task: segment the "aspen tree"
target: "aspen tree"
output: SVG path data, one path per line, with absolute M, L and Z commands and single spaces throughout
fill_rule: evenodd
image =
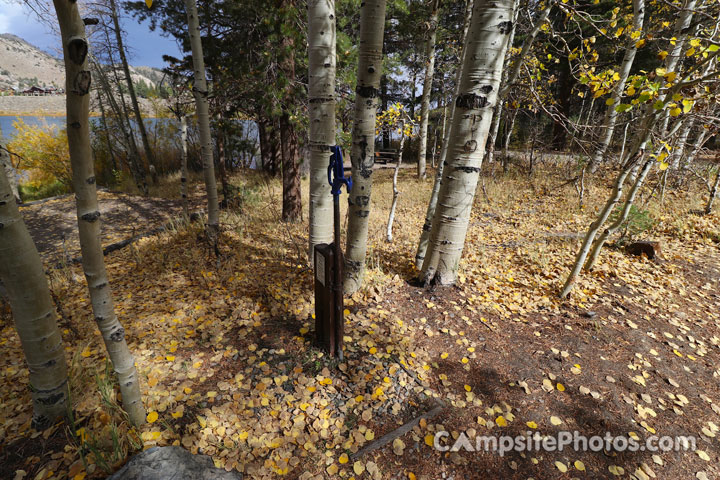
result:
M 29 383 L 33 405 L 33 426 L 40 431 L 44 429 L 69 412 L 67 367 L 61 335 L 56 322 L 57 316 L 40 256 L 17 207 L 15 196 L 4 170 L 0 167 L 0 280 L 6 289 L 15 324 L 27 362 L 29 373 Z
M 336 144 L 336 101 L 335 97 L 336 53 L 336 25 L 334 0 L 308 0 L 309 105 L 310 124 L 309 131 L 310 173 L 310 193 L 309 212 L 310 222 L 309 245 L 309 261 L 313 265 L 315 245 L 325 243 L 330 244 L 333 239 L 333 221 L 331 188 L 328 184 L 327 173 L 331 152 L 330 147 Z
M 148 161 L 150 171 L 152 175 L 153 183 L 157 183 L 157 177 L 154 173 L 156 169 L 154 155 L 149 142 L 147 133 L 140 109 L 131 75 L 126 53 L 123 42 L 122 33 L 119 23 L 118 14 L 115 0 L 109 0 L 110 6 L 110 11 L 113 23 L 119 55 L 124 73 L 133 111 L 141 137 L 146 157 Z
M 634 176 L 645 152 L 646 145 L 650 139 L 654 128 L 658 125 L 662 135 L 666 133 L 668 111 L 665 107 L 680 89 L 681 84 L 676 84 L 665 92 L 655 105 L 648 105 L 645 109 L 642 122 L 637 132 L 631 148 L 627 151 L 627 158 L 622 161 L 622 168 L 617 177 L 610 197 L 587 231 L 582 244 L 577 254 L 571 271 L 559 294 L 560 298 L 566 298 L 572 290 L 582 268 L 590 269 L 594 264 L 609 234 L 616 230 L 619 226 L 611 225 L 594 244 L 597 235 L 622 197 L 625 183 L 628 178 Z M 688 30 L 694 11 L 696 0 L 686 0 L 674 26 L 676 37 L 671 53 L 665 58 L 664 66 L 665 72 L 674 72 L 678 68 Z M 633 181 L 634 187 L 629 194 L 621 214 L 622 220 L 626 218 L 635 196 L 647 173 L 646 169 L 651 168 L 652 162 L 645 165 Z M 708 57 L 705 61 L 705 71 L 715 61 L 714 57 Z M 683 124 L 679 122 L 674 127 L 675 132 Z M 695 68 L 703 67 L 700 63 Z M 586 263 L 589 254 L 591 259 Z
M 122 396 L 122 402 L 131 422 L 137 425 L 144 423 L 145 417 L 134 359 L 127 345 L 125 331 L 115 314 L 111 288 L 107 276 L 100 237 L 100 217 L 90 139 L 89 98 L 91 79 L 88 62 L 88 43 L 85 32 L 85 27 L 76 2 L 71 0 L 53 0 L 61 32 L 66 75 L 67 131 L 77 211 L 79 233 L 83 268 L 89 289 L 94 316 L 105 343 L 107 351 L 117 376 Z
M 20 203 L 20 198 L 18 188 L 18 184 L 17 173 L 13 165 L 10 154 L 4 144 L 2 131 L 0 128 L 0 174 L 5 174 L 14 198 L 16 202 Z
M 492 113 L 497 101 L 503 65 L 513 25 L 513 0 L 500 0 L 492 3 L 475 2 L 471 23 L 465 44 L 464 62 L 456 104 L 456 110 L 451 126 L 447 164 L 444 170 L 438 200 L 432 223 L 429 245 L 422 269 L 422 280 L 427 284 L 434 283 L 449 285 L 455 281 L 469 223 L 471 211 L 492 117 Z
M 212 141 L 210 127 L 208 98 L 209 94 L 200 31 L 196 0 L 184 0 L 185 4 L 193 65 L 194 75 L 193 93 L 196 101 L 196 108 L 200 137 L 203 171 L 208 204 L 208 216 L 207 231 L 211 241 L 216 245 L 219 226 L 219 206 L 214 164 Z
M 425 219 L 418 245 L 415 258 L 415 264 L 418 269 L 422 268 L 430 236 L 432 221 L 437 204 L 438 195 L 440 190 L 444 168 L 447 156 L 450 129 L 446 127 L 441 148 L 441 153 L 429 202 L 426 210 Z M 472 15 L 474 0 L 468 0 L 465 13 L 463 31 L 461 41 L 461 49 L 459 57 L 459 64 L 456 69 L 455 88 L 453 100 L 459 95 L 460 79 L 464 62 L 465 51 L 464 47 Z M 452 106 L 450 110 L 449 123 L 451 124 L 454 117 L 456 108 L 455 101 L 451 101 Z
M 439 14 L 439 0 L 431 0 L 431 14 L 429 22 L 428 33 L 425 56 L 426 60 L 424 81 L 422 94 L 421 107 L 420 132 L 418 162 L 418 178 L 424 179 L 426 176 L 427 154 L 427 138 L 430 103 L 436 56 L 435 51 Z
M 180 118 L 181 126 L 181 176 L 180 180 L 181 186 L 181 193 L 183 205 L 184 215 L 189 218 L 188 191 L 188 170 L 187 166 L 188 152 L 188 143 L 187 116 L 182 113 Z
M 512 86 L 516 81 L 527 58 L 537 36 L 546 22 L 551 10 L 555 3 L 554 0 L 550 0 L 538 16 L 532 29 L 525 38 L 519 54 L 507 74 L 503 76 L 502 83 L 499 94 L 499 99 L 494 114 L 487 145 L 486 161 L 493 161 L 494 155 L 494 149 L 504 105 L 505 99 Z M 504 143 L 506 150 L 509 142 L 509 137 L 512 133 L 515 116 L 513 115 L 512 120 L 507 128 L 507 133 L 508 139 Z M 509 50 L 512 46 L 513 40 L 515 35 L 516 29 L 514 28 L 509 41 Z M 519 12 L 519 6 L 516 2 L 515 7 L 515 19 Z M 507 161 L 507 151 L 504 156 Z
M 360 21 L 359 56 L 351 156 L 353 187 L 349 195 L 348 226 L 345 266 L 345 277 L 344 288 L 346 293 L 353 293 L 360 288 L 364 274 L 367 246 L 375 144 L 375 125 L 383 58 L 382 54 L 386 7 L 386 0 L 366 0 L 361 4 Z
M 718 191 L 720 187 L 720 168 L 716 174 L 715 180 L 710 190 L 708 202 L 705 209 L 705 214 L 710 215 L 713 210 L 714 203 L 718 195 Z
M 628 38 L 622 63 L 618 73 L 619 77 L 614 87 L 610 98 L 607 103 L 607 108 L 602 126 L 600 128 L 600 136 L 599 141 L 589 167 L 591 169 L 596 165 L 601 162 L 612 139 L 617 121 L 618 115 L 617 108 L 624 93 L 626 83 L 631 71 L 637 52 L 638 37 L 633 35 L 634 32 L 642 32 L 643 28 L 645 11 L 645 5 L 644 0 L 633 0 L 633 21 L 631 30 L 627 32 Z

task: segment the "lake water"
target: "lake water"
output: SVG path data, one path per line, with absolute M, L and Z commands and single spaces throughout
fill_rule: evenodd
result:
M 13 123 L 19 119 L 23 120 L 26 124 L 31 126 L 56 127 L 61 129 L 66 127 L 66 116 L 20 116 L 0 116 L 0 127 L 1 137 L 6 141 L 12 140 L 16 132 Z M 257 147 L 258 135 L 257 126 L 255 122 L 247 120 L 239 120 L 237 125 L 241 126 L 234 137 L 235 140 L 244 140 L 254 141 Z M 163 118 L 149 118 L 144 120 L 149 131 L 152 129 L 156 122 L 177 122 L 176 120 Z M 255 168 L 256 158 L 256 154 L 250 154 L 251 159 L 250 162 L 251 168 Z M 236 151 L 234 157 L 247 155 L 247 152 L 243 153 Z M 91 122 L 100 122 L 100 117 L 92 117 Z
M 4 139 L 10 139 L 15 135 L 15 131 L 13 124 L 16 120 L 21 119 L 27 124 L 31 126 L 36 126 L 38 125 L 51 127 L 56 126 L 59 128 L 64 128 L 66 123 L 66 118 L 58 116 L 0 116 L 0 130 Z

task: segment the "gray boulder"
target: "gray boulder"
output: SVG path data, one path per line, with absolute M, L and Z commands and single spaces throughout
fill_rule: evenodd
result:
M 167 447 L 154 447 L 134 456 L 119 470 L 106 480 L 230 480 L 242 480 L 243 476 L 238 472 L 229 472 L 216 468 L 210 456 L 194 455 L 179 446 L 169 446 Z

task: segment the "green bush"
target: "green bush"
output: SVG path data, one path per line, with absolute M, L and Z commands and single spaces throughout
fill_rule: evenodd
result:
M 29 184 L 19 185 L 19 192 L 23 202 L 28 202 L 42 199 L 61 195 L 71 193 L 71 189 L 60 181 L 56 181 L 51 183 Z

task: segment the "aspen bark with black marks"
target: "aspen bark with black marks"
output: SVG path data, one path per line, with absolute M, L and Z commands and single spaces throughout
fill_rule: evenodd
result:
M 154 184 L 157 184 L 157 175 L 155 174 L 156 168 L 154 154 L 149 142 L 145 124 L 140 110 L 134 85 L 132 79 L 126 53 L 123 42 L 122 33 L 119 22 L 117 9 L 115 0 L 109 0 L 111 9 L 111 15 L 115 32 L 118 51 L 124 73 L 133 111 L 141 137 L 145 153 L 148 163 L 148 167 Z
M 192 54 L 194 77 L 193 91 L 196 102 L 196 109 L 200 138 L 203 170 L 208 206 L 207 232 L 211 242 L 217 247 L 217 237 L 219 229 L 219 206 L 214 164 L 213 151 L 209 115 L 208 95 L 209 95 L 202 44 L 200 34 L 199 22 L 196 0 L 184 0 L 188 24 L 188 29 Z
M 57 316 L 42 262 L 35 245 L 19 212 L 15 196 L 4 170 L 0 167 L 0 281 L 5 287 L 15 323 L 29 371 L 29 384 L 33 407 L 33 427 L 42 431 L 69 412 L 67 367 L 62 339 L 57 323 Z
M 106 272 L 100 236 L 100 217 L 90 139 L 90 125 L 89 112 L 91 76 L 88 64 L 88 43 L 85 32 L 85 27 L 76 2 L 69 0 L 53 0 L 61 32 L 66 78 L 66 93 L 67 133 L 76 202 L 79 234 L 83 268 L 89 289 L 93 312 L 119 383 L 123 406 L 133 424 L 139 425 L 145 422 L 145 412 L 140 393 L 139 381 L 133 357 L 126 342 L 125 331 L 115 313 L 111 287 Z
M 420 269 L 424 260 L 430 236 L 432 221 L 436 207 L 448 151 L 449 137 L 450 130 L 449 126 L 444 126 L 444 130 L 440 157 L 431 194 L 426 211 L 425 218 L 415 257 L 415 264 L 416 268 Z M 472 16 L 474 0 L 468 0 L 466 7 L 461 43 L 460 62 L 456 69 L 455 88 L 451 103 L 450 113 L 449 118 L 446 113 L 446 120 L 450 125 L 455 115 L 456 105 L 455 99 L 459 95 L 460 80 L 464 63 L 465 51 L 464 47 Z
M 393 176 L 393 197 L 388 222 L 386 236 L 387 242 L 392 242 L 393 238 L 392 232 L 398 199 L 400 192 L 398 189 L 398 176 L 402 161 L 404 144 L 406 137 L 404 133 L 404 125 L 401 124 L 400 128 L 403 133 L 401 133 L 401 138 L 399 146 L 399 152 L 397 161 Z
M 310 264 L 314 265 L 314 250 L 316 245 L 333 243 L 333 201 L 327 177 L 327 171 L 331 154 L 330 148 L 336 144 L 336 99 L 335 95 L 336 77 L 336 24 L 334 0 L 308 0 L 309 103 L 309 114 L 310 118 L 309 133 L 310 175 L 309 217 L 310 221 L 308 258 Z
M 427 156 L 427 140 L 431 93 L 435 67 L 435 48 L 437 33 L 439 14 L 439 0 L 431 0 L 431 10 L 425 56 L 426 61 L 424 81 L 422 93 L 419 141 L 418 165 L 417 176 L 422 179 L 426 178 Z
M 351 156 L 353 185 L 349 197 L 347 244 L 346 248 L 344 288 L 346 293 L 352 293 L 358 290 L 362 284 L 366 259 L 373 168 L 374 164 L 376 116 L 383 65 L 383 43 L 386 8 L 386 0 L 366 0 L 361 4 L 360 21 L 359 56 Z
M 628 38 L 622 63 L 618 73 L 619 78 L 612 91 L 607 108 L 602 126 L 600 128 L 600 138 L 594 154 L 589 165 L 590 170 L 593 171 L 596 165 L 602 161 L 612 139 L 617 121 L 618 115 L 617 108 L 624 93 L 626 83 L 631 71 L 637 52 L 637 40 L 631 37 L 632 32 L 642 32 L 643 28 L 645 12 L 645 4 L 644 0 L 633 0 L 633 21 L 631 29 L 627 32 Z
M 421 273 L 421 278 L 425 284 L 449 285 L 455 282 L 468 227 L 474 198 L 494 108 L 498 99 L 502 70 L 513 24 L 513 0 L 500 0 L 492 3 L 476 2 L 465 45 L 464 63 L 460 83 L 459 94 L 456 99 L 456 112 L 451 125 L 447 165 L 444 170 L 436 209 L 433 218 L 429 244 Z

